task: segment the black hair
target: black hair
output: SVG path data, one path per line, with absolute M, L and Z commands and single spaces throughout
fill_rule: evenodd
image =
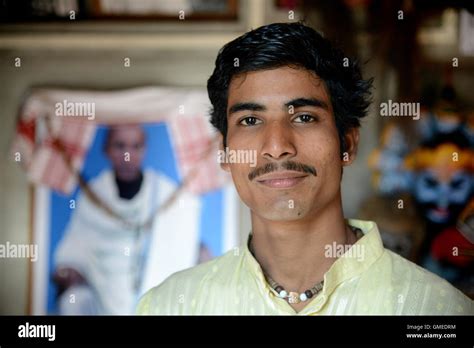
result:
M 345 56 L 342 51 L 335 47 L 312 28 L 299 23 L 276 23 L 260 27 L 247 33 L 228 43 L 220 49 L 215 64 L 215 68 L 207 83 L 208 94 L 212 105 L 211 112 L 211 123 L 223 136 L 225 147 L 227 131 L 227 111 L 228 89 L 233 77 L 247 72 L 270 69 L 286 66 L 305 69 L 314 73 L 324 81 L 329 92 L 341 145 L 341 156 L 345 149 L 344 136 L 349 129 L 360 126 L 360 119 L 366 116 L 370 103 L 372 83 L 373 79 L 363 80 L 358 62 Z
M 456 146 L 461 149 L 466 149 L 470 148 L 470 144 L 469 140 L 465 134 L 461 130 L 457 130 L 447 133 L 437 133 L 432 137 L 421 143 L 420 148 L 428 148 L 432 149 L 437 148 L 440 144 L 450 143 Z

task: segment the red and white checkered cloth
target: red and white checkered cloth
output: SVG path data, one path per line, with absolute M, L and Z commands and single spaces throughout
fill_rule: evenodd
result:
M 169 120 L 169 125 L 172 136 L 172 141 L 174 148 L 176 157 L 178 161 L 181 174 L 183 178 L 190 174 L 192 175 L 187 187 L 189 191 L 196 193 L 208 192 L 219 188 L 229 180 L 228 174 L 220 168 L 217 159 L 218 144 L 214 140 L 215 133 L 210 127 L 210 123 L 200 115 L 195 116 L 177 117 Z M 192 172 L 197 163 L 196 173 Z M 212 147 L 209 152 L 210 145 Z
M 146 87 L 127 90 L 107 92 L 97 91 L 42 89 L 34 90 L 22 106 L 17 125 L 16 134 L 12 147 L 13 156 L 20 154 L 20 162 L 28 173 L 28 177 L 33 183 L 45 185 L 52 189 L 69 195 L 77 185 L 77 176 L 70 170 L 60 149 L 62 145 L 75 171 L 81 171 L 85 157 L 94 137 L 97 124 L 111 125 L 127 123 L 164 122 L 168 124 L 171 139 L 177 160 L 177 166 L 183 180 L 197 165 L 197 172 L 188 183 L 186 189 L 196 194 L 200 194 L 220 188 L 228 182 L 229 176 L 222 170 L 217 162 L 217 145 L 213 141 L 215 133 L 208 121 L 208 113 L 209 107 L 207 95 L 203 89 L 193 89 L 154 87 Z M 59 117 L 55 115 L 55 105 L 64 101 L 95 103 L 95 119 L 84 117 Z M 48 117 L 52 134 L 49 134 L 46 121 Z M 203 159 L 206 153 L 210 155 Z M 209 150 L 209 146 L 216 147 Z

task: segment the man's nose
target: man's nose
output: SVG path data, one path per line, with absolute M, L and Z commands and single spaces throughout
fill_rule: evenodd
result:
M 449 202 L 450 194 L 451 194 L 449 185 L 446 183 L 441 183 L 438 190 L 438 195 L 437 202 L 438 206 L 444 208 L 448 208 L 450 201 Z
M 293 136 L 291 126 L 286 121 L 280 120 L 276 120 L 267 124 L 266 128 L 263 135 L 263 145 L 261 149 L 261 156 L 268 159 L 279 160 L 288 157 L 294 157 L 296 154 L 296 148 L 294 145 Z

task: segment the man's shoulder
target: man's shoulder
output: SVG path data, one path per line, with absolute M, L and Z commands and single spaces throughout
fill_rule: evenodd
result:
M 420 266 L 396 253 L 386 249 L 384 252 L 383 257 L 390 262 L 392 273 L 392 277 L 397 278 L 409 280 L 411 282 L 419 283 L 424 284 L 429 284 L 435 287 L 446 286 L 451 286 L 446 280 L 425 269 Z
M 169 281 L 176 284 L 195 285 L 210 280 L 218 282 L 225 279 L 225 276 L 229 274 L 226 272 L 232 265 L 236 259 L 233 255 L 233 251 L 231 250 L 218 257 L 190 268 L 177 272 L 169 277 Z
M 151 184 L 157 184 L 159 190 L 163 196 L 168 197 L 175 193 L 179 187 L 179 183 L 175 182 L 174 180 L 165 174 L 162 173 L 149 168 L 144 170 L 145 181 L 146 180 Z M 199 200 L 199 196 L 195 194 L 184 188 L 179 194 L 180 204 L 185 204 L 188 202 Z
M 203 286 L 210 287 L 222 286 L 225 287 L 233 273 L 228 271 L 232 269 L 236 266 L 237 259 L 232 249 L 221 256 L 193 267 L 174 273 L 157 286 L 147 291 L 141 298 L 137 307 L 137 314 L 180 314 L 178 308 L 184 303 L 189 296 L 200 291 Z
M 473 301 L 444 279 L 397 254 L 389 250 L 385 250 L 377 267 L 385 268 L 385 273 L 389 268 L 388 279 L 389 285 L 398 298 L 399 303 L 406 301 L 411 302 L 424 301 L 431 304 L 429 309 L 430 313 L 417 313 L 420 314 L 474 314 L 474 305 Z
M 104 169 L 94 177 L 88 182 L 88 185 L 94 189 L 100 188 L 104 188 L 103 187 L 104 184 L 108 184 L 113 181 L 114 177 L 114 174 L 112 170 L 108 169 Z
M 143 171 L 144 178 L 148 179 L 158 181 L 165 185 L 173 187 L 176 187 L 177 185 L 171 178 L 164 174 L 153 169 L 149 168 L 145 168 Z

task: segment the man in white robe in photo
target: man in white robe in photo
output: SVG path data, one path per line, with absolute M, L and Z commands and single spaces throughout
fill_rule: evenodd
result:
M 58 304 L 58 314 L 133 314 L 138 299 L 143 293 L 175 272 L 196 265 L 199 255 L 199 225 L 201 209 L 199 198 L 185 191 L 181 192 L 176 200 L 168 208 L 163 206 L 178 187 L 172 180 L 152 170 L 143 168 L 142 164 L 146 148 L 145 131 L 138 125 L 112 126 L 108 131 L 104 149 L 112 165 L 112 170 L 105 170 L 88 183 L 91 190 L 114 214 L 108 212 L 83 192 L 80 194 L 68 225 L 54 255 L 55 272 L 53 277 L 59 289 Z M 158 207 L 163 207 L 159 214 L 155 214 Z

